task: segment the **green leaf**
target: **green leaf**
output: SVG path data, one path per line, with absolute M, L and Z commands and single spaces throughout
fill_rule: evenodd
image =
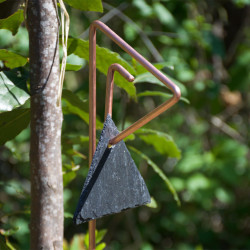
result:
M 126 138 L 123 139 L 124 142 L 129 141 L 131 141 L 135 139 L 135 135 L 133 134 L 128 135 Z
M 64 89 L 62 93 L 62 98 L 66 103 L 66 109 L 64 108 L 62 109 L 77 115 L 88 124 L 89 124 L 88 103 L 86 102 L 88 101 L 83 101 L 75 94 L 69 90 Z M 97 118 L 96 123 L 96 125 L 97 129 L 101 129 L 103 128 L 103 124 Z
M 0 112 L 3 111 L 9 111 L 16 107 L 17 107 L 23 104 L 30 98 L 29 94 L 21 88 L 23 88 L 23 78 L 22 74 L 20 77 L 15 77 L 15 72 L 8 72 L 6 73 L 0 72 Z M 16 85 L 11 81 L 7 78 L 6 74 L 16 80 Z M 21 79 L 20 80 L 20 81 L 17 80 Z
M 99 243 L 101 244 L 97 245 L 95 249 L 98 250 L 102 250 L 106 247 L 106 243 L 102 242 L 104 243 Z
M 64 210 L 64 218 L 68 218 L 73 219 L 73 214 L 72 214 L 68 212 L 65 212 Z
M 80 65 L 68 64 L 67 62 L 66 67 L 66 71 L 79 71 L 83 66 L 84 65 Z
M 148 163 L 148 165 L 152 167 L 153 169 L 165 183 L 168 188 L 172 194 L 174 198 L 174 199 L 177 203 L 177 204 L 179 207 L 181 203 L 180 202 L 178 195 L 175 190 L 168 178 L 158 166 L 147 156 L 140 151 L 135 148 L 131 146 L 128 147 L 137 154 Z
M 10 236 L 16 233 L 19 229 L 19 227 L 14 227 L 14 228 L 7 230 L 3 230 L 2 228 L 1 233 L 1 234 L 5 236 Z
M 149 72 L 147 72 L 136 76 L 134 83 L 139 83 L 146 82 L 150 83 L 155 84 L 166 87 L 166 85 L 159 80 Z M 185 96 L 187 93 L 186 87 L 181 83 L 175 79 L 174 79 L 168 75 L 167 76 L 169 80 L 170 80 L 180 88 L 181 92 L 181 94 Z
M 142 92 L 138 94 L 137 93 L 137 97 L 148 96 L 159 96 L 163 97 L 167 99 L 171 98 L 173 95 L 171 94 L 158 91 L 145 91 L 143 92 Z M 186 98 L 182 97 L 179 99 L 188 104 L 190 104 L 189 100 Z
M 96 242 L 96 244 L 100 243 L 103 239 L 107 232 L 107 230 L 106 229 L 102 229 L 104 230 L 97 231 Z
M 197 173 L 188 178 L 187 183 L 187 187 L 189 190 L 194 192 L 195 191 L 202 189 L 206 189 L 210 187 L 211 185 L 211 181 L 204 175 L 200 173 Z
M 157 208 L 158 206 L 156 200 L 152 197 L 151 198 L 151 202 L 148 204 L 145 205 L 151 208 Z
M 138 134 L 139 138 L 141 139 L 148 144 L 153 146 L 157 152 L 161 153 L 159 154 L 167 155 L 167 156 L 179 159 L 181 156 L 181 152 L 173 140 L 172 137 L 167 134 L 162 132 L 149 129 L 139 129 L 134 133 Z
M 1 3 L 5 1 L 7 0 L 0 0 L 0 4 Z
M 75 165 L 72 161 L 72 165 L 66 164 L 63 165 L 63 186 L 66 187 L 71 181 L 75 179 L 76 175 L 76 171 L 79 170 L 79 165 Z
M 69 246 L 68 250 L 83 250 L 85 249 L 83 245 L 83 243 L 85 240 L 86 236 L 83 235 L 85 234 L 77 234 L 79 235 L 74 235 L 74 236 L 70 243 L 70 248 Z
M 9 51 L 4 49 L 0 49 L 0 60 L 3 61 L 4 65 L 7 67 L 11 69 L 24 66 L 28 61 L 28 59 L 27 58 L 15 53 Z
M 102 0 L 64 0 L 64 2 L 65 2 L 74 8 L 78 9 L 82 11 L 88 11 L 103 12 Z
M 7 245 L 5 237 L 3 237 L 0 233 L 0 249 L 3 250 L 10 250 L 10 249 Z
M 24 90 L 29 96 L 30 94 L 27 87 L 27 83 L 29 80 L 29 71 L 28 71 L 23 68 L 16 68 L 9 71 L 3 71 L 3 72 L 7 77 L 14 85 L 20 89 Z
M 86 247 L 86 249 L 89 249 L 89 233 L 88 230 L 84 238 L 84 244 Z
M 19 108 L 11 111 L 4 112 L 0 114 L 0 145 L 2 145 L 9 140 L 13 139 L 14 138 L 23 130 L 27 127 L 30 121 L 30 109 L 25 109 Z
M 73 54 L 71 54 L 71 55 L 67 57 L 66 71 L 77 71 L 84 67 L 86 65 L 86 61 L 83 59 Z
M 19 10 L 10 16 L 4 19 L 0 19 L 0 29 L 6 29 L 11 31 L 14 36 L 17 32 L 19 27 L 24 20 L 23 10 L 19 9 Z
M 63 186 L 66 187 L 71 181 L 75 179 L 76 175 L 77 174 L 73 171 L 69 172 L 68 172 L 64 174 L 63 175 Z
M 121 65 L 126 69 L 133 75 L 136 73 L 133 67 L 118 54 L 109 50 L 105 48 L 99 47 L 97 44 L 96 49 L 96 66 L 99 71 L 104 74 L 107 75 L 108 69 L 111 64 L 116 63 L 120 64 Z M 81 58 L 85 59 L 89 61 L 89 42 L 84 40 L 79 39 L 69 38 L 68 43 L 68 53 L 69 55 L 73 53 Z M 121 88 L 123 88 L 130 96 L 135 97 L 136 95 L 136 90 L 134 84 L 126 80 L 121 76 L 119 74 L 115 74 L 115 84 Z
M 159 70 L 162 70 L 163 68 L 167 68 L 171 70 L 175 69 L 174 68 L 173 65 L 167 62 L 162 62 L 158 63 L 153 63 L 152 65 Z M 148 72 L 148 70 L 136 61 L 133 58 L 133 63 L 135 64 L 134 66 L 136 71 L 136 75 L 142 74 Z
M 144 17 L 148 17 L 152 15 L 152 9 L 151 5 L 147 4 L 148 3 L 144 0 L 133 0 L 133 2 L 132 2 L 134 6 L 136 6 L 140 12 L 140 14 Z
M 161 23 L 166 25 L 172 27 L 176 24 L 175 20 L 171 12 L 162 4 L 158 2 L 157 2 L 153 4 L 153 7 L 156 15 Z

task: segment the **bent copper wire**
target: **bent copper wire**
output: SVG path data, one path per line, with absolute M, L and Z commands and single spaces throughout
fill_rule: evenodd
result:
M 132 82 L 134 81 L 134 77 L 123 67 L 119 64 L 116 63 L 109 66 L 107 75 L 106 86 L 105 108 L 105 113 L 104 118 L 105 120 L 108 114 L 112 117 L 112 109 L 113 97 L 114 79 L 114 75 L 115 71 L 119 72 L 127 81 Z M 89 222 L 89 244 L 90 248 L 88 249 L 95 249 L 95 220 L 93 220 Z M 95 142 L 92 141 L 93 137 L 91 138 L 90 136 L 89 145 L 89 149 L 93 148 L 93 144 L 95 147 Z M 94 151 L 90 152 L 89 153 L 89 158 L 91 158 L 91 162 L 90 160 L 89 165 L 90 166 L 92 161 L 92 157 L 93 157 L 91 153 L 94 152 Z M 96 107 L 96 102 L 95 104 L 95 109 Z
M 180 88 L 177 86 L 161 72 L 157 69 L 149 62 L 107 26 L 100 21 L 96 20 L 90 25 L 89 34 L 89 166 L 91 165 L 92 159 L 95 151 L 96 145 L 96 31 L 97 27 L 101 31 L 118 45 L 131 56 L 143 66 L 158 79 L 163 83 L 170 89 L 173 94 L 173 97 L 165 102 L 143 117 L 127 128 L 115 137 L 111 139 L 109 143 L 113 145 L 117 143 L 165 111 L 177 103 L 181 96 Z M 95 249 L 95 220 L 89 222 L 89 246 L 91 250 Z M 111 100 L 111 105 L 109 104 L 109 108 L 113 105 Z
M 100 21 L 96 20 L 91 24 L 90 29 L 89 35 L 90 47 L 90 67 L 89 80 L 91 96 L 90 100 L 92 100 L 94 104 L 96 100 L 95 96 L 96 86 L 96 29 L 99 29 L 112 40 L 137 61 L 143 66 L 151 73 L 169 88 L 173 94 L 173 97 L 162 104 L 130 126 L 123 131 L 118 135 L 110 140 L 110 144 L 114 145 L 147 123 L 151 120 L 158 116 L 165 111 L 175 104 L 180 99 L 181 93 L 179 87 L 177 86 L 161 72 L 157 69 L 149 62 L 129 45 L 106 25 Z M 91 105 L 90 115 L 92 113 L 94 116 L 95 112 L 94 105 Z
M 134 77 L 123 67 L 119 64 L 115 63 L 116 64 L 113 64 L 109 67 L 107 75 L 106 86 L 105 111 L 105 115 L 104 119 L 106 119 L 108 113 L 112 118 L 112 109 L 113 97 L 114 79 L 114 75 L 115 71 L 119 72 L 127 81 L 132 82 L 134 81 Z

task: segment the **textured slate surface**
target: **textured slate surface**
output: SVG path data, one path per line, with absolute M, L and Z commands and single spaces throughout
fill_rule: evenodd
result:
M 109 140 L 119 133 L 114 123 L 109 115 L 108 115 L 103 128 L 99 142 L 96 149 L 89 172 L 84 184 L 74 217 L 74 222 L 78 224 L 107 215 L 117 213 L 127 209 L 132 208 L 146 204 L 151 202 L 149 193 L 144 181 L 137 168 L 124 142 L 120 142 L 110 149 L 107 148 Z

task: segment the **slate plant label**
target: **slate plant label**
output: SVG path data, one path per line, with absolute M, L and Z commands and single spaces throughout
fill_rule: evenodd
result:
M 75 224 L 79 224 L 108 215 L 118 213 L 125 210 L 150 203 L 151 199 L 147 187 L 132 158 L 124 142 L 122 141 L 110 148 L 108 148 L 109 140 L 118 134 L 120 134 L 109 114 L 105 122 L 97 148 L 92 161 L 89 172 L 83 187 L 74 217 Z

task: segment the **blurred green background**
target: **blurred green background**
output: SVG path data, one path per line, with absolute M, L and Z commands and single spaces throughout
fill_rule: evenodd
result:
M 185 1 L 177 0 L 140 0 L 126 1 L 112 0 L 103 3 L 103 13 L 82 11 L 67 6 L 71 21 L 69 44 L 77 38 L 88 40 L 88 27 L 93 20 L 100 19 L 105 23 L 140 53 L 164 72 L 181 88 L 183 99 L 171 109 L 152 121 L 128 139 L 126 143 L 147 185 L 154 202 L 150 206 L 145 206 L 97 220 L 98 240 L 103 242 L 98 249 L 102 249 L 106 243 L 106 249 L 138 249 L 143 250 L 162 249 L 195 250 L 208 249 L 250 249 L 250 174 L 249 170 L 250 76 L 250 0 L 189 0 Z M 68 64 L 74 64 L 73 71 L 67 71 L 65 80 L 62 104 L 64 115 L 62 135 L 62 143 L 64 182 L 65 226 L 65 249 L 85 249 L 86 244 L 87 223 L 80 226 L 73 225 L 72 217 L 88 170 L 88 70 L 87 56 L 69 46 Z M 8 248 L 29 249 L 29 219 L 30 189 L 29 148 L 30 130 L 28 126 L 17 136 L 0 147 L 0 244 L 7 242 Z M 154 108 L 169 98 L 169 91 L 99 31 L 97 38 L 98 45 L 119 53 L 123 59 L 117 58 L 111 60 L 127 63 L 127 67 L 136 78 L 134 86 L 117 78 L 116 83 L 124 88 L 115 87 L 114 94 L 113 119 L 120 131 L 124 129 Z M 0 29 L 0 49 L 7 49 L 24 56 L 28 57 L 28 32 L 23 24 L 15 36 L 5 29 Z M 105 84 L 106 76 L 98 71 L 97 80 L 97 110 L 100 130 L 104 119 Z M 11 73 L 20 72 L 25 84 L 29 84 L 27 66 L 6 71 L 6 76 L 17 85 Z M 19 106 L 13 104 L 0 111 L 5 112 Z M 22 103 L 29 108 L 28 97 Z M 104 59 L 101 71 L 108 66 Z M 17 99 L 26 95 L 17 93 Z M 100 58 L 104 57 L 104 52 L 100 52 Z M 0 83 L 3 89 L 3 75 Z M 6 70 L 3 64 L 1 71 Z M 178 197 L 182 205 L 178 205 Z

